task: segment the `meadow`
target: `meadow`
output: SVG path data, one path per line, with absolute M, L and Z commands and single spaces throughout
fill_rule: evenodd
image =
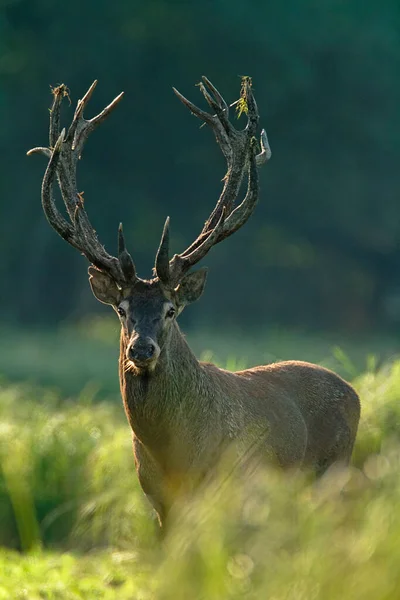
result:
M 210 340 L 218 361 L 231 369 L 278 358 L 301 357 L 331 366 L 352 380 L 362 399 L 362 417 L 351 469 L 332 471 L 317 483 L 305 474 L 262 473 L 245 482 L 231 478 L 208 488 L 179 509 L 169 535 L 160 542 L 156 522 L 137 482 L 132 458 L 130 433 L 119 398 L 116 369 L 117 331 L 112 322 L 92 323 L 90 327 L 66 328 L 52 334 L 3 331 L 0 343 L 1 370 L 0 391 L 0 600 L 180 599 L 267 598 L 272 600 L 355 599 L 372 600 L 394 599 L 400 594 L 400 479 L 400 360 L 394 356 L 395 340 L 347 340 L 339 350 L 335 336 L 322 338 L 273 330 L 255 343 L 239 338 Z M 209 359 L 205 332 L 188 337 L 198 353 Z M 383 358 L 365 357 L 365 347 Z M 264 348 L 274 348 L 275 355 L 267 355 Z

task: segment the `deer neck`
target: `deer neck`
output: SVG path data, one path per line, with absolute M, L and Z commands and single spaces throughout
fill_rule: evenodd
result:
M 172 427 L 174 431 L 185 416 L 192 415 L 200 398 L 200 391 L 204 375 L 199 363 L 186 342 L 176 322 L 174 322 L 168 334 L 168 338 L 163 346 L 154 371 L 143 374 L 133 368 L 124 368 L 126 361 L 126 343 L 122 333 L 120 343 L 120 376 L 121 392 L 127 417 L 136 436 L 146 444 L 167 436 Z

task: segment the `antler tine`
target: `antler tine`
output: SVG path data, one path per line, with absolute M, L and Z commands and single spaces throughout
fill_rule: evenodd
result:
M 53 102 L 50 112 L 49 141 L 50 148 L 42 147 L 35 147 L 27 152 L 28 157 L 36 153 L 43 154 L 46 158 L 50 159 L 52 155 L 52 150 L 55 146 L 60 134 L 60 110 L 63 97 L 68 96 L 68 88 L 63 84 L 54 88 L 52 88 Z M 58 164 L 58 159 L 56 161 Z
M 125 279 L 129 281 L 136 278 L 136 271 L 134 263 L 132 258 L 128 251 L 127 251 L 124 237 L 122 223 L 120 223 L 118 231 L 118 257 L 121 268 L 125 276 Z
M 90 133 L 107 118 L 124 96 L 124 92 L 122 92 L 107 106 L 96 116 L 89 120 L 84 119 L 83 115 L 84 109 L 89 101 L 97 84 L 97 80 L 95 80 L 83 98 L 78 102 L 73 121 L 67 136 L 67 140 L 73 139 L 73 146 L 76 151 L 76 157 L 80 158 L 85 143 Z
M 210 107 L 214 110 L 216 114 L 210 114 L 197 107 L 174 89 L 180 100 L 198 117 L 207 123 L 212 129 L 227 161 L 227 171 L 222 192 L 215 206 L 198 237 L 186 250 L 172 258 L 169 263 L 170 283 L 175 285 L 186 271 L 204 257 L 211 247 L 234 233 L 248 220 L 254 209 L 258 199 L 258 176 L 256 167 L 260 166 L 270 158 L 271 154 L 265 130 L 261 131 L 261 152 L 257 155 L 255 136 L 259 120 L 258 108 L 253 94 L 251 78 L 247 77 L 242 78 L 241 96 L 238 105 L 239 111 L 247 114 L 247 124 L 244 130 L 236 130 L 229 120 L 229 107 L 219 92 L 204 75 L 199 87 Z M 247 190 L 245 197 L 239 205 L 235 207 L 245 170 L 249 171 Z
M 64 97 L 69 95 L 67 87 L 63 84 L 52 89 L 53 97 L 53 103 L 50 112 L 49 142 L 50 148 L 54 147 L 59 137 L 60 133 L 60 112 L 62 101 Z
M 71 141 L 74 139 L 78 126 L 80 122 L 84 121 L 83 116 L 83 112 L 85 107 L 89 101 L 92 96 L 95 89 L 97 85 L 97 79 L 91 85 L 83 97 L 83 98 L 78 100 L 77 105 L 75 111 L 73 120 L 69 128 L 68 133 L 66 137 L 67 141 Z
M 199 108 L 185 97 L 177 90 L 173 88 L 174 92 L 181 101 L 192 113 L 211 127 L 214 133 L 224 155 L 228 162 L 231 156 L 231 149 L 228 136 L 228 132 L 232 132 L 233 129 L 228 119 L 228 108 L 220 93 L 216 89 L 207 78 L 203 76 L 198 86 L 205 98 L 208 104 L 215 110 L 217 114 L 213 115 Z M 207 92 L 206 85 L 215 97 L 214 98 Z
M 213 116 L 198 107 L 190 101 L 184 96 L 173 86 L 173 90 L 175 94 L 184 105 L 196 116 L 207 123 L 211 124 Z
M 216 112 L 216 116 L 227 133 L 234 131 L 229 121 L 229 107 L 217 88 L 209 81 L 207 77 L 202 76 L 202 81 L 199 85 L 201 91 L 210 107 Z
M 167 216 L 164 226 L 160 244 L 157 252 L 155 264 L 155 272 L 157 276 L 164 285 L 168 287 L 170 284 L 169 254 L 169 226 L 170 220 Z
M 101 113 L 89 120 L 84 119 L 83 112 L 96 86 L 97 80 L 90 87 L 82 99 L 78 101 L 73 120 L 65 136 L 65 128 L 59 135 L 61 103 L 64 97 L 68 95 L 68 90 L 64 84 L 52 90 L 54 98 L 50 116 L 50 128 L 49 133 L 50 149 L 39 147 L 30 150 L 28 154 L 41 153 L 50 158 L 42 184 L 42 203 L 45 214 L 52 227 L 68 242 L 86 256 L 91 263 L 98 268 L 109 273 L 120 286 L 137 277 L 133 261 L 126 249 L 121 226 L 119 232 L 119 254 L 118 258 L 107 253 L 101 244 L 84 208 L 83 193 L 78 193 L 76 181 L 76 170 L 77 162 L 81 155 L 84 144 L 90 132 L 108 116 L 121 99 L 123 94 L 118 95 Z M 70 219 L 70 224 L 56 208 L 52 195 L 52 188 L 56 174 L 62 197 Z
M 226 111 L 226 116 L 229 116 L 229 107 L 223 97 L 218 90 L 211 82 L 206 76 L 202 76 L 202 80 L 204 84 L 210 91 L 214 96 L 217 102 L 217 107 L 221 108 L 222 110 Z
M 42 187 L 42 204 L 45 215 L 49 223 L 63 239 L 74 245 L 74 233 L 72 225 L 68 223 L 56 207 L 52 194 L 52 188 L 60 156 L 61 146 L 64 140 L 65 132 L 64 128 L 55 145 L 53 152 L 50 152 L 50 159 L 43 178 Z M 31 155 L 40 148 L 34 148 L 26 154 Z

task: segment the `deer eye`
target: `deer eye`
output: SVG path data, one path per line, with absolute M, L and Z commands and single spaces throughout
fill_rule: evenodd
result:
M 167 318 L 171 318 L 174 317 L 176 311 L 174 307 L 172 307 L 167 311 L 166 316 Z
M 122 307 L 118 307 L 117 310 L 118 313 L 121 317 L 125 317 L 126 316 L 126 312 L 125 311 Z

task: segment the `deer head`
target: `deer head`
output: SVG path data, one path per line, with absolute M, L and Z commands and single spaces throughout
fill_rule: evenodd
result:
M 83 196 L 78 190 L 76 180 L 76 167 L 89 134 L 108 116 L 122 98 L 123 94 L 118 95 L 97 117 L 87 120 L 82 115 L 96 85 L 96 80 L 82 99 L 78 101 L 73 120 L 68 130 L 60 129 L 60 111 L 63 98 L 69 94 L 66 85 L 61 85 L 53 90 L 54 99 L 50 114 L 49 148 L 39 147 L 30 150 L 27 154 L 40 153 L 50 159 L 42 182 L 42 204 L 47 220 L 60 236 L 77 249 L 90 261 L 89 280 L 94 296 L 101 302 L 111 305 L 119 315 L 126 344 L 126 357 L 137 369 L 149 371 L 154 369 L 173 322 L 186 305 L 196 301 L 203 292 L 207 274 L 206 267 L 190 272 L 191 268 L 203 258 L 212 247 L 231 235 L 243 226 L 253 212 L 259 196 L 257 168 L 272 156 L 265 131 L 261 132 L 261 152 L 257 153 L 256 131 L 259 119 L 257 107 L 252 91 L 250 77 L 242 78 L 240 106 L 247 116 L 247 124 L 243 130 L 236 130 L 229 120 L 229 107 L 219 92 L 207 78 L 203 77 L 199 87 L 212 111 L 206 112 L 196 106 L 174 89 L 175 94 L 192 112 L 212 129 L 227 162 L 227 170 L 221 195 L 198 237 L 182 253 L 169 257 L 169 218 L 166 220 L 156 257 L 153 277 L 147 280 L 138 277 L 133 259 L 127 250 L 121 223 L 118 233 L 118 257 L 108 254 L 99 241 L 85 210 Z M 69 220 L 65 219 L 56 206 L 52 194 L 52 188 L 56 177 Z M 244 174 L 248 174 L 247 190 L 244 199 L 237 205 L 237 199 Z

